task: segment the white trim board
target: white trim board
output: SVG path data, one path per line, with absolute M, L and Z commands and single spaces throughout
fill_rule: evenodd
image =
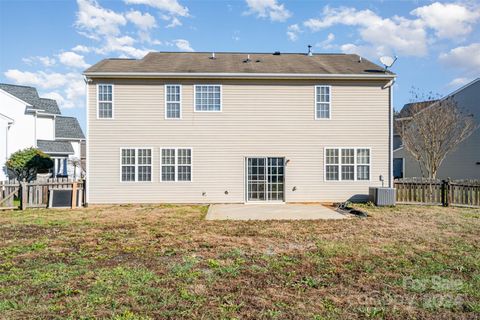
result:
M 176 73 L 154 72 L 87 72 L 82 75 L 93 78 L 95 77 L 110 78 L 192 78 L 233 78 L 256 79 L 268 78 L 279 79 L 392 79 L 397 77 L 393 74 L 326 74 L 292 73 L 202 73 L 186 72 Z

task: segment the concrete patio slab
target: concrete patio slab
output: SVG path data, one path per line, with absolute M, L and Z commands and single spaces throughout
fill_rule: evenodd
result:
M 329 219 L 344 219 L 348 217 L 330 208 L 320 204 L 215 204 L 210 206 L 205 220 L 306 220 Z

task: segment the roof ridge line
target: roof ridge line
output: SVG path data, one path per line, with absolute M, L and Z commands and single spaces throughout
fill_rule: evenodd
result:
M 209 54 L 213 53 L 218 54 L 265 54 L 274 55 L 275 51 L 273 52 L 260 52 L 238 51 L 217 51 L 214 50 L 210 51 L 197 51 L 193 52 L 177 51 L 151 51 L 147 53 L 147 55 L 152 53 L 156 54 L 161 53 L 169 53 L 190 54 Z M 314 55 L 357 55 L 355 54 L 344 53 L 338 52 L 340 53 L 311 53 Z M 308 53 L 302 52 L 286 52 L 278 51 L 283 55 L 288 54 L 303 55 L 308 56 Z M 113 59 L 121 60 L 124 58 L 108 58 Z M 137 59 L 130 59 L 126 58 L 123 60 L 139 60 Z
M 0 85 L 14 86 L 19 87 L 31 88 L 36 90 L 37 91 L 36 87 L 24 85 L 14 84 L 5 83 L 1 82 Z

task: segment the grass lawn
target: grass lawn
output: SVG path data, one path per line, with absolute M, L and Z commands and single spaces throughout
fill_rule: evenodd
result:
M 71 210 L 39 210 L 0 212 L 0 319 L 100 318 L 105 319 L 341 319 L 374 318 L 401 319 L 477 319 L 480 315 L 480 209 L 402 206 L 384 209 L 363 207 L 371 214 L 370 218 L 325 221 L 259 222 L 205 221 L 206 206 L 116 206 Z

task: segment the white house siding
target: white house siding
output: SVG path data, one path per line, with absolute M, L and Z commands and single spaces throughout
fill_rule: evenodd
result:
M 72 145 L 74 151 L 74 155 L 69 155 L 68 160 L 69 158 L 67 172 L 68 172 L 68 176 L 71 177 L 80 178 L 82 173 L 81 167 L 77 167 L 73 166 L 73 162 L 72 161 L 74 160 L 79 162 L 81 158 L 80 141 L 71 141 L 71 145 Z
M 437 177 L 443 179 L 447 178 L 458 179 L 480 179 L 480 164 L 480 129 L 477 129 L 472 135 L 456 147 L 445 159 L 439 169 Z M 456 94 L 454 97 L 465 113 L 473 115 L 477 125 L 480 125 L 480 81 L 477 81 Z M 394 158 L 404 158 L 404 167 L 405 165 L 404 177 L 420 177 L 422 176 L 419 164 L 409 154 L 404 148 L 402 148 L 394 152 Z
M 368 191 L 368 186 L 380 186 L 379 175 L 385 177 L 385 185 L 389 184 L 389 89 L 382 89 L 386 82 L 377 81 L 237 80 L 97 80 L 88 84 L 88 120 L 89 124 L 88 141 L 89 203 L 151 203 L 160 202 L 183 203 L 212 203 L 245 202 L 244 158 L 248 156 L 279 156 L 290 160 L 286 167 L 285 188 L 285 198 L 286 202 L 343 201 L 358 195 L 364 198 Z M 324 147 L 371 147 L 371 182 L 324 182 Z M 193 182 L 160 182 L 160 151 L 161 147 L 193 147 Z M 153 147 L 153 182 L 120 182 L 120 151 L 122 147 Z M 222 84 L 222 112 L 194 112 L 193 99 L 193 85 L 201 83 Z M 182 120 L 165 120 L 164 97 L 164 83 L 182 84 Z M 96 83 L 114 83 L 114 119 L 97 119 L 96 108 Z M 332 120 L 314 120 L 314 85 L 331 84 Z
M 36 123 L 36 139 L 39 140 L 55 140 L 55 124 L 53 116 L 37 116 Z
M 0 114 L 14 120 L 14 123 L 11 125 L 7 135 L 5 129 L 0 129 L 0 140 L 3 140 L 2 144 L 6 145 L 5 155 L 2 154 L 0 166 L 0 181 L 5 179 L 4 171 L 5 159 L 9 157 L 13 153 L 21 149 L 34 146 L 35 142 L 34 136 L 35 134 L 35 125 L 33 115 L 25 115 L 26 105 L 19 100 L 6 93 L 2 90 L 0 90 Z
M 7 147 L 8 121 L 0 115 L 0 181 L 6 180 L 6 175 L 4 170 L 4 166 L 7 159 Z

